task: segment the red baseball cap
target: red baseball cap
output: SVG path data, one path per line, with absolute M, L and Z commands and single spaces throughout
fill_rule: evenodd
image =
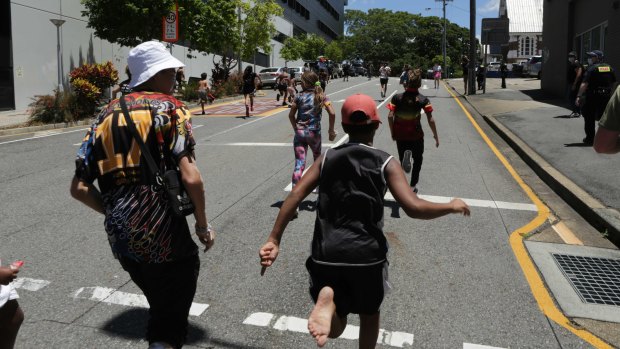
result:
M 347 97 L 341 109 L 342 124 L 353 125 L 364 125 L 372 123 L 381 123 L 377 110 L 375 102 L 370 96 L 363 94 L 355 94 Z M 356 115 L 352 118 L 353 113 Z M 362 112 L 363 114 L 355 112 Z

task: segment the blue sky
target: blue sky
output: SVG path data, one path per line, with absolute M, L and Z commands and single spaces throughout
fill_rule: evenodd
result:
M 365 11 L 372 8 L 383 8 L 394 11 L 404 11 L 412 13 L 418 13 L 427 16 L 433 16 L 442 17 L 442 3 L 434 0 L 348 0 L 348 5 L 344 9 L 355 9 Z M 469 27 L 469 16 L 470 0 L 455 0 L 447 3 L 446 10 L 446 19 L 468 29 Z M 476 0 L 476 36 L 479 37 L 481 20 L 483 18 L 497 18 L 499 7 L 499 0 Z M 426 8 L 431 8 L 431 10 L 426 10 Z

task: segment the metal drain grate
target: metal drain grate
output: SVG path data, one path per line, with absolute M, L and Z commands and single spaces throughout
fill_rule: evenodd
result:
M 605 305 L 620 306 L 620 259 L 612 259 L 580 256 L 552 253 L 555 261 L 563 273 L 570 282 L 584 303 Z

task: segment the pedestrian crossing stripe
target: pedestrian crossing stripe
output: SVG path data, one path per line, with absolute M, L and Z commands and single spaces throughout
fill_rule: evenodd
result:
M 72 293 L 72 298 L 77 299 L 86 299 L 111 304 L 143 308 L 149 308 L 148 302 L 145 296 L 140 294 L 135 294 L 119 291 L 115 289 L 102 287 L 83 287 Z M 200 316 L 209 306 L 208 304 L 192 303 L 190 308 L 189 315 L 196 316 Z
M 270 324 L 272 328 L 281 331 L 286 331 L 302 333 L 308 333 L 307 325 L 308 327 L 307 319 L 290 316 L 280 315 L 275 322 L 273 320 L 276 316 L 270 313 L 259 312 L 249 315 L 243 322 L 243 324 L 269 328 Z M 410 333 L 391 331 L 380 329 L 377 344 L 401 348 L 407 345 L 408 347 L 413 345 L 414 336 Z M 344 331 L 338 339 L 358 340 L 359 336 L 359 326 L 347 325 Z
M 51 283 L 51 281 L 28 278 L 20 277 L 11 282 L 11 286 L 16 289 L 23 289 L 29 291 L 38 291 Z

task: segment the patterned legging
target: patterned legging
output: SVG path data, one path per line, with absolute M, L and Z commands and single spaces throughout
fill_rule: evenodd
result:
M 321 155 L 321 135 L 320 130 L 313 131 L 306 128 L 301 129 L 297 129 L 294 138 L 295 167 L 292 177 L 292 185 L 295 186 L 302 176 L 306 163 L 306 155 L 308 147 L 312 150 L 314 161 Z

